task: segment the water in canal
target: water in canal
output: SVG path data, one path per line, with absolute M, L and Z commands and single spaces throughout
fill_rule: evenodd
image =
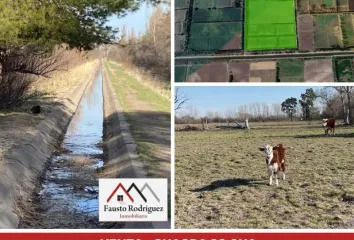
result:
M 40 208 L 39 219 L 36 228 L 97 228 L 101 227 L 98 221 L 98 188 L 97 169 L 103 165 L 103 151 L 100 146 L 102 140 L 103 130 L 103 108 L 102 75 L 100 71 L 87 89 L 69 126 L 61 147 L 63 151 L 54 157 L 46 174 L 45 179 L 40 190 L 37 203 Z

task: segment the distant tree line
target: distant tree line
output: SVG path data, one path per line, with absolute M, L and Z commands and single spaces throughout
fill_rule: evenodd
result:
M 170 23 L 171 13 L 170 9 L 165 10 L 161 7 L 156 7 L 150 17 L 144 34 L 136 35 L 134 28 L 129 31 L 123 26 L 121 33 L 121 38 L 119 42 L 119 46 L 109 48 L 108 59 L 118 62 L 128 67 L 131 65 L 140 69 L 151 75 L 155 78 L 169 83 L 171 78 L 171 27 Z
M 271 121 L 287 121 L 295 119 L 308 121 L 329 118 L 343 119 L 345 124 L 354 125 L 353 119 L 354 107 L 352 102 L 354 97 L 354 86 L 335 86 L 333 87 L 322 87 L 315 91 L 313 88 L 309 88 L 301 95 L 299 100 L 293 97 L 286 98 L 281 104 L 269 104 L 258 102 L 236 106 L 234 109 L 228 109 L 223 112 L 219 112 L 209 111 L 205 114 L 201 115 L 196 107 L 187 104 L 189 102 L 183 102 L 183 106 L 180 105 L 175 119 L 176 124 L 196 123 L 200 123 L 202 119 L 208 119 L 208 122 L 241 122 L 248 118 L 250 122 Z M 186 98 L 179 89 L 179 95 Z

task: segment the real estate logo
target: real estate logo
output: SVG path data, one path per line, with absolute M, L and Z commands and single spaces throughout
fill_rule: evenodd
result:
M 136 221 L 168 221 L 167 212 L 167 179 L 99 179 L 99 221 L 119 222 Z

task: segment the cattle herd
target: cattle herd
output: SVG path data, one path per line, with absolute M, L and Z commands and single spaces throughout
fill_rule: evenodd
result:
M 285 180 L 285 152 L 286 148 L 284 147 L 282 143 L 281 143 L 276 146 L 272 147 L 274 146 L 267 145 L 263 147 L 259 148 L 259 150 L 265 152 L 266 156 L 266 165 L 268 170 L 269 178 L 269 185 L 272 185 L 273 181 L 274 178 L 275 182 L 275 183 L 278 187 L 278 176 L 279 172 L 282 172 L 283 180 Z M 330 119 L 323 119 L 323 125 L 325 133 L 325 137 L 329 135 L 329 130 L 331 130 L 333 136 L 335 133 L 335 126 L 336 120 L 332 118 Z

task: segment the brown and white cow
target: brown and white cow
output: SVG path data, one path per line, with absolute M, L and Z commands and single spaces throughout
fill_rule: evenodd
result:
M 323 126 L 325 131 L 325 135 L 328 136 L 329 134 L 329 130 L 332 130 L 332 135 L 335 135 L 335 126 L 336 120 L 332 118 L 330 119 L 323 119 Z
M 284 144 L 280 144 L 274 147 L 267 145 L 261 148 L 259 148 L 260 151 L 264 151 L 266 155 L 266 163 L 268 171 L 269 177 L 269 185 L 272 185 L 273 179 L 274 177 L 276 185 L 278 185 L 278 172 L 282 170 L 283 176 L 283 180 L 285 180 L 285 149 L 283 145 Z

